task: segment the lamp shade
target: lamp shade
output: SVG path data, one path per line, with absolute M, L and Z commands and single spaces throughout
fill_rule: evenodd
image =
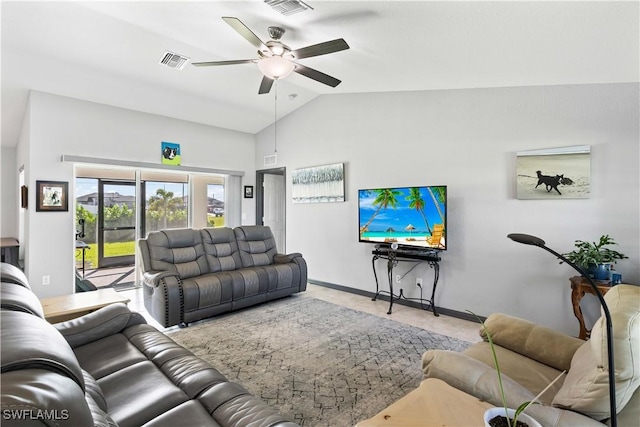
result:
M 260 70 L 265 76 L 275 80 L 288 76 L 295 68 L 295 64 L 290 61 L 279 56 L 272 56 L 274 57 L 263 58 L 258 62 L 258 66 Z

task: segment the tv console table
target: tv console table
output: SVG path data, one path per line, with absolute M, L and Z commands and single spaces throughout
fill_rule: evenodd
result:
M 434 316 L 439 316 L 435 303 L 435 294 L 439 276 L 439 264 L 440 258 L 437 251 L 433 250 L 410 250 L 402 249 L 392 250 L 390 247 L 380 246 L 373 250 L 372 266 L 376 284 L 376 295 L 371 299 L 375 302 L 377 298 L 382 292 L 390 295 L 390 304 L 387 314 L 392 314 L 393 302 L 401 299 L 412 300 L 419 300 L 422 304 L 425 300 L 428 304 L 425 310 L 432 309 Z M 426 262 L 434 271 L 434 279 L 432 291 L 430 299 L 426 300 L 422 298 L 408 298 L 403 294 L 403 290 L 401 287 L 399 295 L 395 295 L 393 289 L 393 268 L 397 265 L 399 261 L 416 263 L 405 275 L 419 265 Z M 379 289 L 379 283 L 375 266 L 375 262 L 379 259 L 387 259 L 387 264 L 389 287 L 389 291 Z

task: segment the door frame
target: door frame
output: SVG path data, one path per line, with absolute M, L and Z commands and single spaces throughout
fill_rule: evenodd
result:
M 283 212 L 284 212 L 284 226 L 286 231 L 286 170 L 285 166 L 280 168 L 276 168 L 260 170 L 256 170 L 256 189 L 255 193 L 256 201 L 256 225 L 264 225 L 264 175 L 277 175 L 285 177 L 285 192 L 283 200 L 285 201 Z M 284 248 L 277 248 L 280 249 L 284 251 Z

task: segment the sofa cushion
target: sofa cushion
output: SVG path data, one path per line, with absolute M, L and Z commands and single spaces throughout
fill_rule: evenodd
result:
M 188 229 L 171 229 L 148 233 L 147 242 L 151 270 L 158 271 L 169 271 L 176 272 L 181 279 L 198 276 L 207 273 L 209 270 L 202 243 L 202 239 L 198 230 Z
M 569 369 L 574 352 L 583 344 L 582 340 L 568 336 L 562 333 L 543 326 L 539 326 L 527 320 L 500 313 L 494 313 L 489 316 L 484 323 L 491 336 L 493 342 L 497 345 L 503 347 L 552 367 L 560 371 Z M 487 341 L 485 330 L 481 327 L 480 334 Z
M 2 341 L 1 352 L 2 373 L 26 369 L 36 369 L 47 370 L 67 377 L 74 381 L 83 391 L 85 386 L 82 371 L 71 348 L 59 332 L 50 324 L 43 319 L 24 312 L 10 311 L 3 311 L 0 324 Z
M 44 316 L 42 306 L 39 300 L 32 291 L 28 288 L 16 283 L 3 282 L 1 283 L 0 294 L 1 306 L 2 310 L 20 311 L 43 318 Z
M 133 345 L 129 341 L 123 334 L 115 334 L 82 346 L 76 347 L 74 351 L 79 362 L 86 371 L 99 381 L 103 377 L 131 365 L 147 360 L 147 358 Z
M 184 311 L 187 312 L 226 303 L 231 303 L 232 299 L 232 280 L 229 274 L 223 272 L 206 274 L 183 280 L 182 285 L 184 304 Z
M 274 263 L 274 257 L 277 251 L 274 237 L 269 227 L 263 226 L 242 226 L 234 229 L 236 237 L 241 260 L 244 267 L 249 267 L 270 265 Z
M 501 371 L 505 375 L 512 379 L 532 393 L 536 395 L 542 391 L 559 375 L 561 371 L 527 357 L 522 356 L 521 354 L 496 345 L 495 349 Z M 489 343 L 482 341 L 475 344 L 464 350 L 463 354 L 477 360 L 481 361 L 490 367 L 494 369 L 494 363 Z M 560 388 L 564 380 L 564 375 L 548 390 L 539 398 L 542 403 L 551 404 L 554 397 Z
M 222 427 L 207 411 L 199 402 L 190 400 L 158 416 L 141 427 L 155 427 L 178 426 L 201 426 Z
M 234 231 L 231 228 L 221 227 L 219 228 L 205 228 L 200 230 L 204 249 L 210 272 L 229 271 L 236 270 L 242 267 L 242 263 Z
M 593 328 L 590 340 L 583 344 L 575 354 L 565 382 L 553 401 L 554 405 L 580 412 L 597 419 L 605 419 L 611 417 L 609 400 L 607 348 L 605 319 L 602 315 Z M 610 312 L 613 324 L 613 334 L 615 370 L 616 401 L 617 411 L 622 410 L 640 385 L 640 310 L 640 287 L 628 285 L 616 285 L 607 292 L 605 299 Z
M 146 361 L 127 367 L 100 379 L 98 381 L 104 392 L 111 417 L 121 427 L 138 427 L 169 410 L 189 400 L 187 395 L 162 374 L 152 362 Z

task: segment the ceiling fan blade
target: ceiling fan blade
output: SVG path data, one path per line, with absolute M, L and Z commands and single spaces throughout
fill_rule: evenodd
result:
M 265 76 L 264 76 L 262 80 L 260 85 L 258 94 L 265 94 L 269 93 L 272 86 L 274 82 L 274 80 Z
M 294 70 L 295 72 L 329 86 L 335 87 L 341 83 L 341 81 L 333 77 L 311 68 L 295 63 L 296 66 Z
M 193 62 L 192 65 L 200 67 L 203 66 L 213 66 L 228 65 L 232 65 L 250 63 L 254 63 L 258 61 L 257 59 L 247 59 L 245 60 L 233 60 L 221 61 L 199 62 Z
M 295 59 L 299 59 L 327 54 L 349 49 L 349 46 L 344 39 L 337 39 L 335 40 L 329 41 L 301 48 L 293 51 L 292 53 Z
M 223 17 L 222 19 L 254 46 L 260 50 L 268 50 L 268 49 L 258 36 L 257 36 L 244 24 L 237 18 L 233 17 Z

